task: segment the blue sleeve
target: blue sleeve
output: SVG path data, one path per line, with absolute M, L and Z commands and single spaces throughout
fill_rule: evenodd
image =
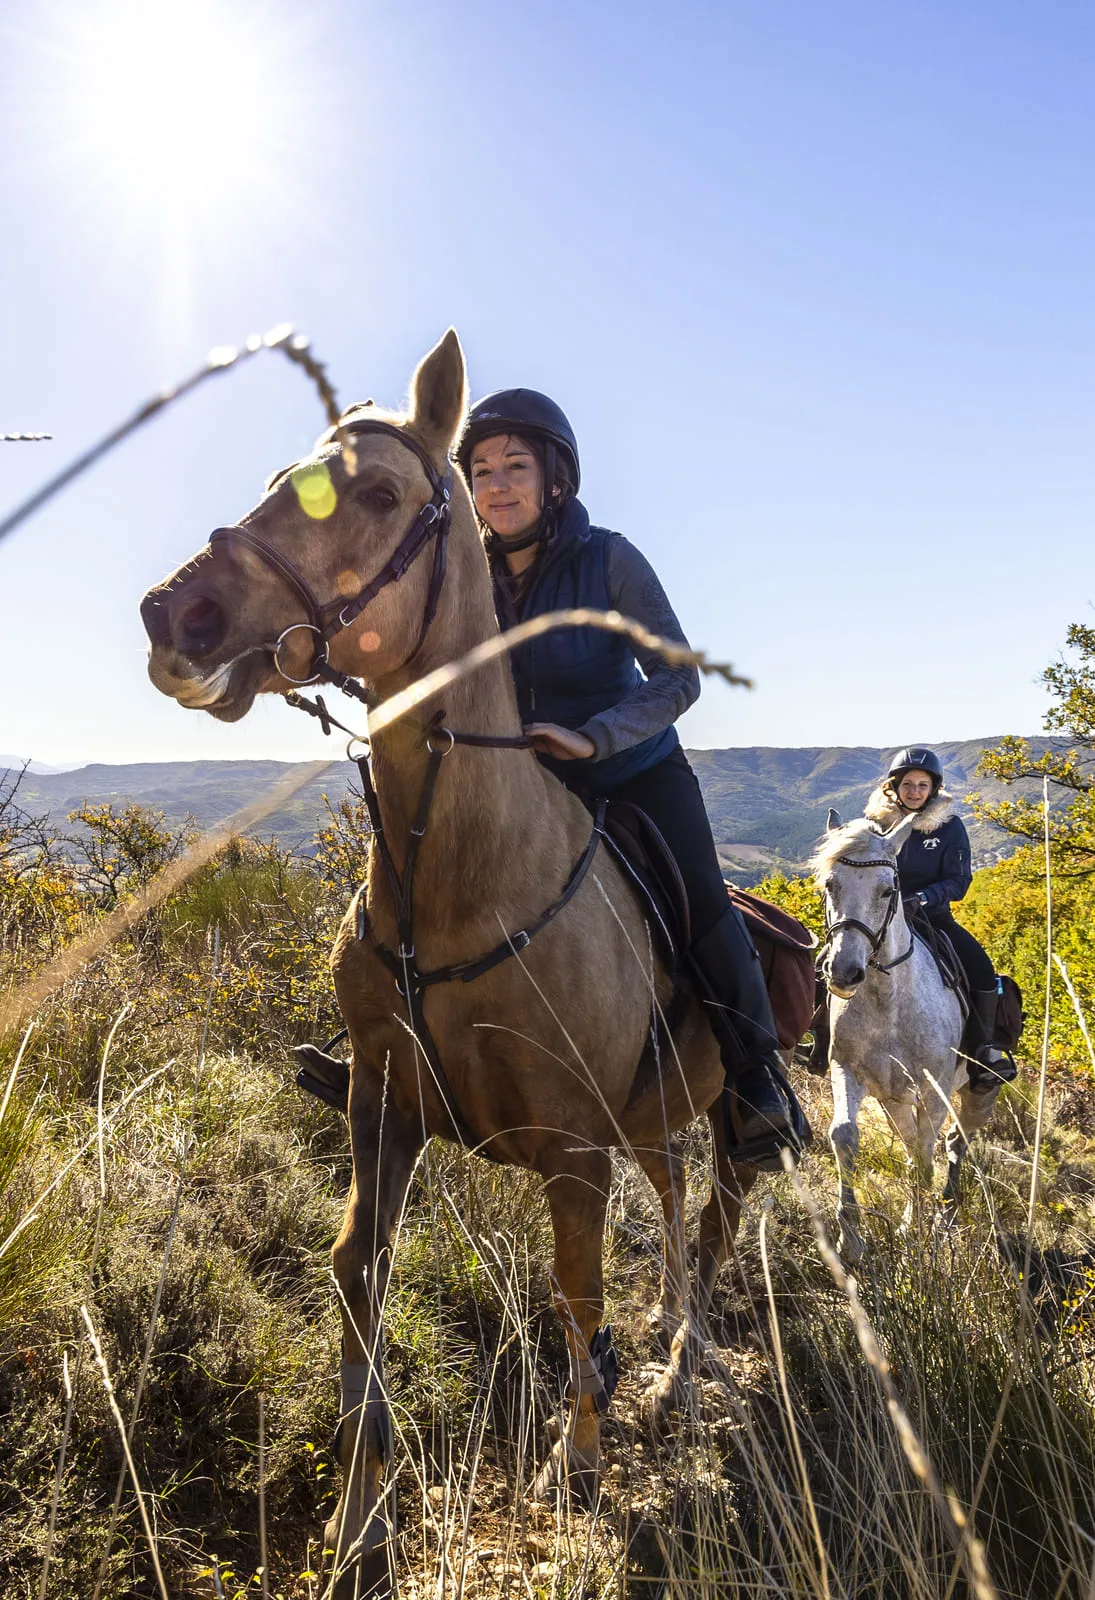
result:
M 971 852 L 967 830 L 960 818 L 951 817 L 941 831 L 943 842 L 940 852 L 939 875 L 936 880 L 922 889 L 927 909 L 964 899 L 972 881 Z
M 663 731 L 677 720 L 700 695 L 700 679 L 696 667 L 669 665 L 661 655 L 640 645 L 631 646 L 643 677 L 635 689 L 616 705 L 592 717 L 574 731 L 586 734 L 594 743 L 596 761 L 626 750 Z M 658 578 L 644 555 L 622 535 L 609 540 L 607 578 L 611 603 L 615 609 L 646 627 L 649 631 L 687 646 L 685 635 Z

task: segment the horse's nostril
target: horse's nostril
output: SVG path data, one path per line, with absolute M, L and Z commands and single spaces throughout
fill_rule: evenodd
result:
M 176 616 L 176 645 L 184 653 L 195 658 L 210 653 L 222 643 L 227 633 L 227 619 L 223 610 L 217 601 L 208 596 L 195 596 L 188 600 Z

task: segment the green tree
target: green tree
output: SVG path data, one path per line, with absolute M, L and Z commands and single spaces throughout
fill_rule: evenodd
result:
M 69 814 L 69 821 L 81 825 L 83 831 L 70 841 L 84 858 L 83 879 L 86 887 L 104 909 L 110 909 L 126 895 L 151 878 L 180 852 L 192 836 L 192 829 L 187 823 L 173 830 L 163 813 L 133 804 L 117 810 L 110 803 L 86 804 Z
M 1036 757 L 1026 739 L 1010 735 L 995 749 L 984 753 L 976 774 L 1010 784 L 1022 779 L 1048 780 L 1054 798 L 1050 816 L 1050 840 L 1054 870 L 1066 876 L 1095 874 L 1095 627 L 1075 624 L 1068 629 L 1067 642 L 1073 658 L 1064 657 L 1046 669 L 1042 678 L 1056 701 L 1044 720 L 1047 732 L 1060 735 L 1059 745 Z M 1042 804 L 1029 796 L 991 802 L 978 795 L 973 797 L 977 816 L 1021 839 L 1034 843 L 1042 841 L 1045 827 Z

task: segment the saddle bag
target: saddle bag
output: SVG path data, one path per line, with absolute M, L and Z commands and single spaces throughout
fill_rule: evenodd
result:
M 810 1027 L 815 1008 L 815 968 L 816 938 L 804 925 L 782 909 L 732 885 L 727 885 L 730 901 L 742 915 L 759 956 L 774 1015 L 779 1043 L 785 1049 L 792 1050 Z
M 1017 1048 L 1025 1022 L 1022 992 L 1017 982 L 1008 975 L 1000 974 L 997 978 L 997 1000 L 995 1028 L 992 1041 L 995 1048 L 1009 1052 Z

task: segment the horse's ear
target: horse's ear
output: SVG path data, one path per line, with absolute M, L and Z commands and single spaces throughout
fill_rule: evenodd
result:
M 896 851 L 900 850 L 914 826 L 917 819 L 917 813 L 910 813 L 880 835 Z
M 836 831 L 843 827 L 841 816 L 837 810 L 830 808 L 827 815 L 826 830 L 828 832 Z
M 454 329 L 450 328 L 435 347 L 423 358 L 412 379 L 411 392 L 410 422 L 426 447 L 448 451 L 461 424 L 467 406 L 466 367 L 460 341 Z

